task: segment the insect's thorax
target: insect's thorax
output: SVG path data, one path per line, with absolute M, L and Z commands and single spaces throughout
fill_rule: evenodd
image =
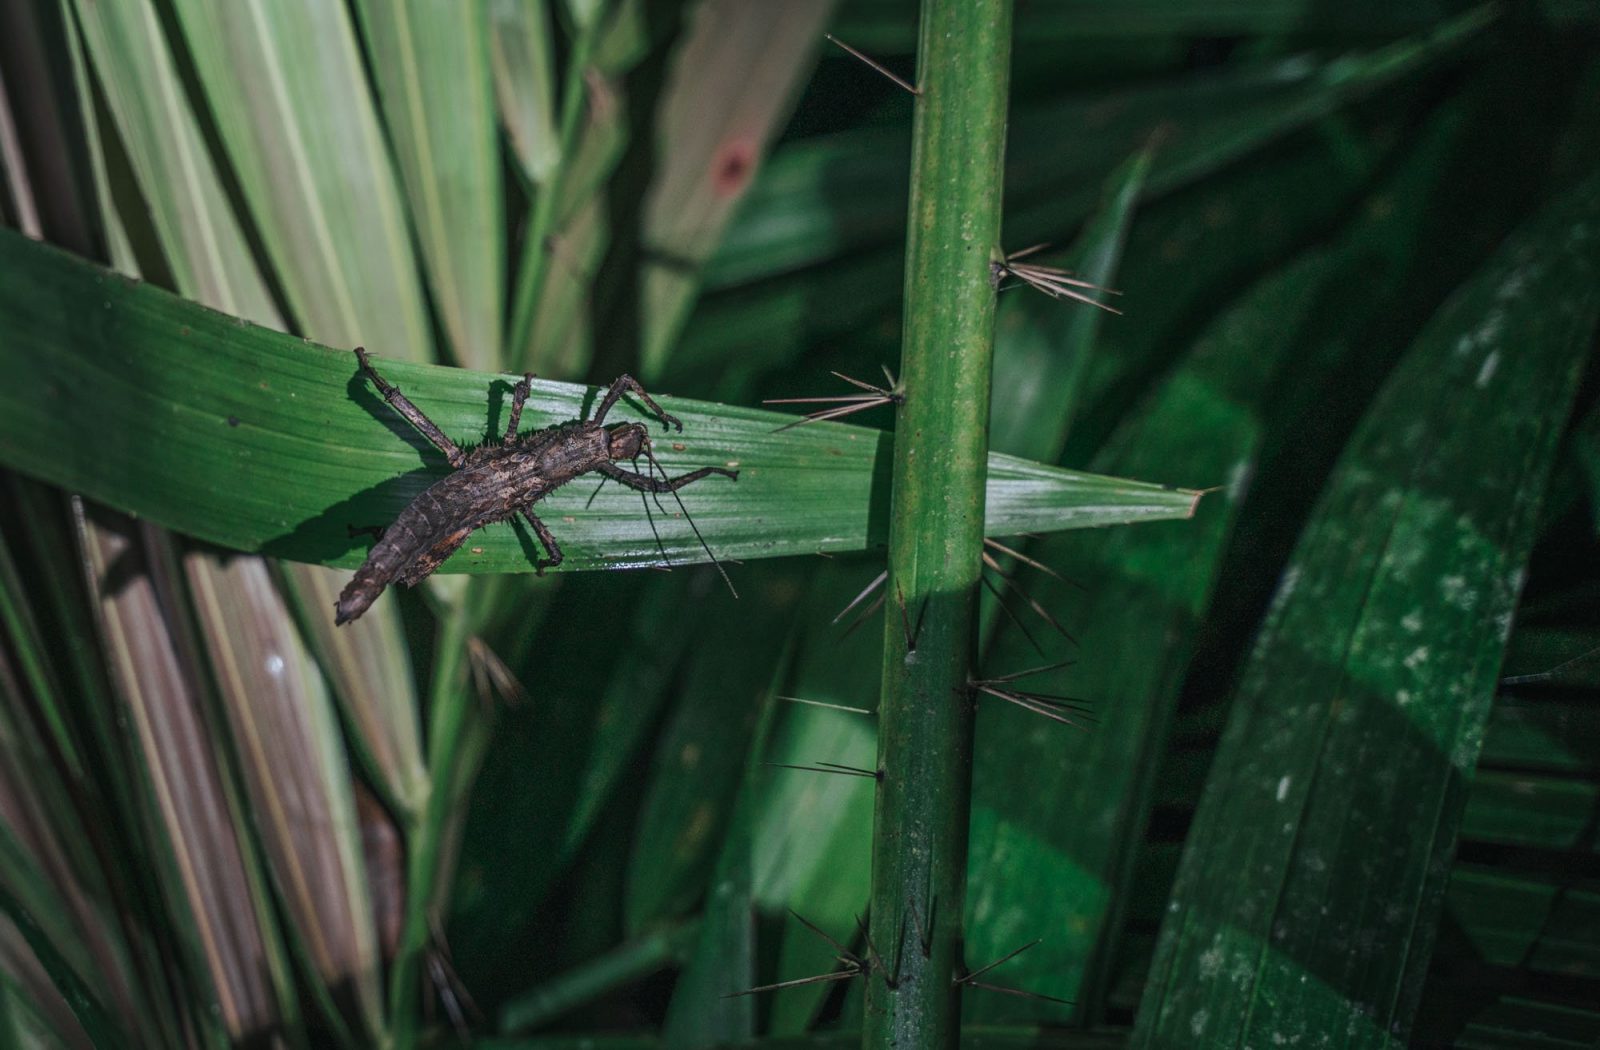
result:
M 463 467 L 436 484 L 449 487 L 459 506 L 473 508 L 471 516 L 487 521 L 506 516 L 517 507 L 538 499 L 575 478 L 609 462 L 606 430 L 589 423 L 571 423 L 521 436 L 506 445 L 492 444 L 471 450 Z

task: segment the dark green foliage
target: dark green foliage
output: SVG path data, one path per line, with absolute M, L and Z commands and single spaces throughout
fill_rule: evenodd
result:
M 1600 144 L 1600 21 L 1583 3 L 1019 2 L 1009 68 L 1002 233 L 973 232 L 973 269 L 942 292 L 906 251 L 915 99 L 799 25 L 823 25 L 906 76 L 939 50 L 918 44 L 915 0 L 784 0 L 784 21 L 739 2 L 496 0 L 460 5 L 220 5 L 188 0 L 0 4 L 0 79 L 20 154 L 0 150 L 0 220 L 56 245 L 0 230 L 0 464 L 0 532 L 0 1043 L 30 1045 L 449 1045 L 457 1020 L 490 1047 L 850 1047 L 897 1022 L 858 976 L 733 997 L 735 992 L 878 965 L 940 1009 L 940 975 L 1007 961 L 960 995 L 963 1047 L 1374 1045 L 1592 1047 L 1600 1040 L 1600 713 L 1600 415 L 1594 370 Z M 535 580 L 516 530 L 487 529 L 429 587 L 400 595 L 360 637 L 326 623 L 332 572 L 237 551 L 353 566 L 366 549 L 344 527 L 383 523 L 443 466 L 354 379 L 354 343 L 459 440 L 502 426 L 510 385 L 528 361 L 539 371 L 528 426 L 579 416 L 588 383 L 632 370 L 687 426 L 656 441 L 668 469 L 739 460 L 739 484 L 686 490 L 684 503 L 741 592 L 723 589 L 674 503 L 572 484 L 550 504 L 572 570 Z M 917 615 L 918 590 L 868 592 L 895 529 L 951 539 L 934 509 L 893 516 L 891 465 L 906 421 L 935 454 L 988 440 L 988 530 L 1024 558 L 991 548 L 970 633 L 956 604 L 923 613 L 921 642 L 951 680 L 974 634 L 972 674 L 993 677 L 1071 660 L 1014 688 L 1082 699 L 1092 720 L 1073 728 L 986 695 L 973 713 L 971 806 L 958 805 L 959 760 L 919 742 L 905 754 L 930 821 L 971 835 L 930 866 L 964 905 L 939 914 L 940 962 L 923 974 L 903 886 L 872 895 L 871 869 L 920 866 L 877 807 L 877 765 L 884 658 Z M 939 310 L 987 299 L 990 241 L 1110 288 L 1118 317 L 1009 283 L 996 299 L 993 398 L 976 372 L 940 376 L 900 355 L 970 349 L 967 336 L 926 335 Z M 911 404 L 776 433 L 803 408 L 763 399 L 853 394 L 830 370 L 878 384 L 884 365 L 909 384 Z M 297 711 L 315 731 L 271 741 L 277 782 L 251 790 L 252 711 Z M 921 195 L 936 202 L 981 167 L 979 122 Z M 164 815 L 162 790 L 217 819 L 198 838 Z M 979 570 L 965 532 L 939 569 L 969 588 Z M 319 872 L 326 929 L 306 924 L 304 871 Z M 923 495 L 973 498 L 950 468 Z M 298 828 L 298 868 L 273 843 L 282 826 Z M 279 707 L 269 653 L 298 692 Z M 141 519 L 60 497 L 65 484 Z M 791 108 L 768 84 L 806 84 Z

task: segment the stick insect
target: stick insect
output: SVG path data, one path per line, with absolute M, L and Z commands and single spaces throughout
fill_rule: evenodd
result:
M 618 466 L 619 461 L 636 461 L 642 454 L 655 465 L 645 424 L 631 422 L 605 425 L 606 415 L 626 393 L 640 400 L 667 427 L 682 430 L 681 422 L 661 408 L 630 375 L 619 376 L 606 391 L 592 419 L 571 421 L 518 437 L 517 432 L 533 376 L 528 374 L 514 386 L 508 424 L 502 439 L 464 452 L 398 390 L 375 371 L 364 348 L 355 348 L 361 371 L 390 405 L 444 454 L 454 471 L 417 496 L 384 531 L 336 602 L 336 623 L 340 626 L 361 616 L 392 581 L 412 587 L 432 573 L 479 527 L 522 515 L 548 556 L 535 562 L 536 573 L 562 564 L 563 552 L 549 528 L 533 512 L 533 504 L 579 476 L 595 472 L 645 494 L 670 493 L 713 474 L 737 480 L 738 471 L 706 466 L 674 478 L 657 478 Z

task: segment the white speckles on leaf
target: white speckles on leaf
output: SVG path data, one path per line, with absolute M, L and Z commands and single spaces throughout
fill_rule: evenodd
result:
M 1492 350 L 1485 357 L 1475 380 L 1475 386 L 1479 389 L 1486 388 L 1497 370 L 1500 360 L 1500 354 L 1498 350 Z
M 1441 596 L 1446 604 L 1464 611 L 1470 611 L 1478 604 L 1478 592 L 1469 587 L 1469 582 L 1464 576 L 1453 574 L 1440 579 Z
M 1515 299 L 1522 294 L 1528 283 L 1528 267 L 1523 267 L 1516 270 L 1502 282 L 1496 290 L 1496 298 L 1501 301 Z
M 1247 492 L 1254 473 L 1254 467 L 1253 460 L 1247 459 L 1235 463 L 1229 470 L 1225 484 L 1225 490 L 1230 501 L 1241 502 Z
M 1401 583 L 1407 583 L 1425 558 L 1429 549 L 1424 537 L 1415 533 L 1408 533 L 1403 537 L 1397 538 L 1386 553 L 1387 566 L 1395 580 Z
M 1488 347 L 1499 341 L 1504 334 L 1505 318 L 1503 311 L 1497 309 L 1489 313 L 1476 329 L 1458 338 L 1454 350 L 1457 356 L 1464 356 L 1479 347 Z
M 1469 772 L 1474 769 L 1477 764 L 1481 740 L 1476 736 L 1458 741 L 1451 754 L 1451 762 L 1453 767 L 1464 772 Z

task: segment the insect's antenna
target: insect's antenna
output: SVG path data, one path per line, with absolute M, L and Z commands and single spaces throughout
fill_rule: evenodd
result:
M 663 480 L 671 483 L 668 476 L 646 449 L 645 453 L 648 457 L 647 461 L 651 467 L 651 471 L 650 476 L 653 482 L 656 473 L 659 471 Z M 654 502 L 656 506 L 665 516 L 669 513 L 660 500 L 658 491 L 651 489 L 648 493 L 650 500 Z M 635 469 L 637 466 L 637 460 L 634 461 Z
M 649 500 L 643 491 L 640 492 L 641 503 L 645 511 L 648 523 L 657 544 L 658 549 L 666 566 L 671 569 L 671 562 L 655 524 L 649 508 Z
M 738 600 L 739 595 L 722 565 L 710 549 L 686 508 L 676 490 L 669 487 L 669 491 L 673 497 L 702 547 L 721 576 L 733 597 Z M 663 480 L 668 481 L 667 473 L 655 458 L 652 451 L 647 447 L 644 451 L 654 470 L 659 471 Z

